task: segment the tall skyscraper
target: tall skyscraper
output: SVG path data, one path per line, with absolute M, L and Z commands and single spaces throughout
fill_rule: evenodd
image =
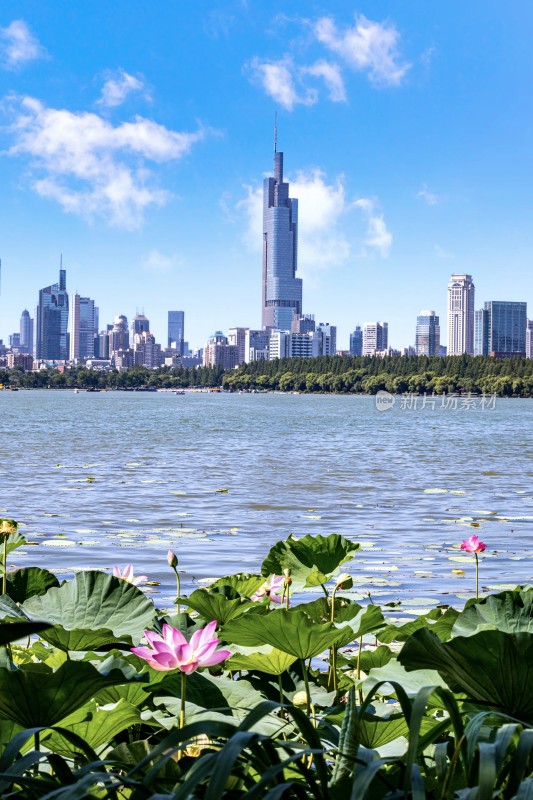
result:
M 415 346 L 416 355 L 436 356 L 440 356 L 440 331 L 439 318 L 434 311 L 421 311 L 417 319 Z
M 29 312 L 25 309 L 21 314 L 20 325 L 20 346 L 23 351 L 30 354 L 33 354 L 33 320 L 30 316 Z
M 471 275 L 463 274 L 452 274 L 448 287 L 448 355 L 459 355 L 463 353 L 474 355 L 474 300 L 475 288 Z
M 147 317 L 142 313 L 137 313 L 134 317 L 131 324 L 132 340 L 135 335 L 150 332 L 150 323 Z
M 378 352 L 384 351 L 388 349 L 388 322 L 366 322 L 363 327 L 363 347 L 362 356 L 370 356 L 374 355 Z
M 336 355 L 336 338 L 337 330 L 336 326 L 331 325 L 328 323 L 320 323 L 315 330 L 319 333 L 319 355 L 328 356 Z
M 363 351 L 363 332 L 360 326 L 356 326 L 355 330 L 350 334 L 350 345 L 349 349 L 352 356 L 361 356 Z
M 109 349 L 108 351 L 110 357 L 114 351 L 115 352 L 122 350 L 124 351 L 129 349 L 129 337 L 127 316 L 119 315 L 114 318 L 114 323 L 112 328 L 109 332 Z
M 58 283 L 51 285 L 40 290 L 35 320 L 35 355 L 36 359 L 55 360 L 68 360 L 68 323 L 69 311 L 68 294 L 66 290 L 66 273 L 65 269 L 60 269 Z
M 487 301 L 484 305 L 484 309 L 476 312 L 476 355 L 490 355 L 496 357 L 526 357 L 526 349 L 527 303 L 523 302 Z
M 98 332 L 98 312 L 93 299 L 86 297 L 82 297 L 77 293 L 70 297 L 69 320 L 69 360 L 74 360 L 86 358 L 93 358 L 95 354 L 95 338 Z
M 181 355 L 184 355 L 183 351 L 184 339 L 184 311 L 175 310 L 173 311 L 168 311 L 168 332 L 167 347 L 176 349 Z
M 526 331 L 526 357 L 530 359 L 533 358 L 533 320 L 527 320 Z
M 283 180 L 283 153 L 278 151 L 275 141 L 274 160 L 274 177 L 265 178 L 263 193 L 263 246 L 262 269 L 262 327 L 291 331 L 293 314 L 302 315 L 302 279 L 296 278 L 298 239 L 298 200 L 289 197 L 289 184 Z

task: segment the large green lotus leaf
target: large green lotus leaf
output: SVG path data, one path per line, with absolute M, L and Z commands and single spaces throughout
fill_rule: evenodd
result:
M 352 602 L 336 598 L 334 617 L 336 627 L 345 631 L 336 641 L 336 646 L 340 648 L 357 639 L 371 632 L 379 631 L 385 624 L 380 606 L 370 604 L 364 607 Z M 324 597 L 310 603 L 299 605 L 298 609 L 304 611 L 314 622 L 321 622 L 331 619 L 331 601 Z
M 386 644 L 390 643 L 394 641 L 403 642 L 418 629 L 427 628 L 433 631 L 442 641 L 446 641 L 450 639 L 453 626 L 459 614 L 457 610 L 450 607 L 445 610 L 438 608 L 432 609 L 428 614 L 419 616 L 415 619 L 399 625 L 395 624 L 390 624 L 378 632 L 378 639 L 382 642 Z
M 360 545 L 338 534 L 331 534 L 326 537 L 319 535 L 315 536 L 307 535 L 300 539 L 290 535 L 287 540 L 276 543 L 271 549 L 262 564 L 261 571 L 264 576 L 268 576 L 272 574 L 281 575 L 285 569 L 290 569 L 293 583 L 293 590 L 305 587 L 317 586 L 325 583 L 338 573 L 342 564 L 352 559 Z
M 215 581 L 210 588 L 216 588 L 226 586 L 233 588 L 239 595 L 249 598 L 254 594 L 265 581 L 265 577 L 261 575 L 242 573 L 223 577 Z
M 363 684 L 363 690 L 364 696 L 379 683 L 386 681 L 399 683 L 409 696 L 415 696 L 423 687 L 434 686 L 446 687 L 445 681 L 436 669 L 422 668 L 409 672 L 396 658 L 392 658 L 385 666 L 371 669 Z M 385 684 L 378 689 L 379 695 L 388 696 L 395 693 L 394 687 L 390 684 Z
M 234 599 L 228 599 L 222 591 L 212 591 L 204 588 L 195 590 L 188 598 L 181 598 L 191 610 L 197 611 L 205 622 L 216 620 L 222 625 L 231 620 L 241 616 L 255 604 L 239 596 Z
M 140 722 L 140 713 L 136 707 L 121 699 L 116 703 L 105 706 L 99 706 L 93 698 L 86 704 L 62 720 L 60 727 L 71 731 L 81 737 L 91 748 L 95 749 L 112 742 L 113 738 L 130 726 Z M 46 748 L 67 758 L 74 758 L 79 757 L 80 751 L 76 746 L 57 731 L 53 731 L 42 739 L 42 743 Z
M 0 757 L 8 745 L 15 735 L 23 730 L 24 728 L 11 720 L 3 718 L 0 718 Z
M 27 611 L 32 617 L 47 620 L 67 631 L 75 632 L 72 638 L 72 642 L 63 640 L 60 645 L 56 627 L 53 644 L 74 649 L 90 649 L 98 646 L 94 639 L 90 640 L 90 633 L 99 633 L 104 638 L 109 638 L 109 631 L 112 631 L 112 640 L 106 643 L 111 644 L 129 637 L 136 643 L 141 640 L 144 630 L 152 626 L 156 615 L 155 609 L 151 601 L 135 586 L 125 581 L 98 571 L 88 571 L 77 574 L 72 581 L 67 582 L 58 588 L 51 588 L 45 595 L 32 597 L 23 604 L 23 610 Z M 87 637 L 79 636 L 80 632 L 88 632 Z M 45 635 L 46 641 L 52 641 Z
M 207 673 L 196 672 L 186 677 L 186 702 L 189 714 L 207 711 L 220 713 L 226 716 L 234 716 L 242 718 L 266 698 L 246 680 L 233 680 L 225 678 L 215 678 Z M 155 706 L 163 705 L 173 714 L 179 716 L 181 701 L 181 674 L 172 674 L 168 673 L 161 681 L 146 688 L 153 695 Z
M 106 686 L 123 683 L 128 680 L 120 670 L 114 670 L 104 675 L 92 665 L 82 662 L 67 661 L 54 672 L 45 664 L 29 664 L 15 670 L 0 668 L 0 716 L 11 720 L 25 727 L 46 727 L 57 724 L 84 704 Z
M 508 633 L 533 633 L 533 593 L 513 591 L 489 596 L 468 606 L 458 617 L 452 631 L 452 636 L 469 636 L 482 630 L 498 630 Z
M 533 678 L 533 635 L 526 633 L 507 633 L 496 630 L 484 630 L 466 637 L 456 637 L 445 643 L 441 642 L 436 635 L 425 629 L 418 631 L 408 639 L 397 658 L 407 670 L 429 668 L 437 670 L 453 692 L 463 692 L 470 700 L 529 723 L 533 722 L 533 694 L 531 690 Z
M 49 623 L 36 621 L 13 621 L 15 622 L 3 623 L 0 624 L 0 647 L 10 643 L 15 642 L 22 638 L 28 637 L 33 634 L 42 632 L 50 627 Z
M 296 657 L 274 647 L 267 645 L 267 646 L 251 648 L 240 648 L 239 652 L 235 653 L 227 663 L 228 670 L 238 670 L 257 671 L 273 675 L 279 675 L 286 671 L 297 660 Z
M 42 638 L 54 646 L 65 652 L 79 651 L 98 650 L 106 649 L 122 644 L 129 646 L 133 644 L 132 638 L 126 635 L 118 636 L 108 629 L 77 629 L 69 630 L 64 628 L 60 625 L 55 625 L 42 634 Z
M 16 621 L 28 620 L 29 616 L 17 604 L 8 594 L 0 595 L 0 621 L 4 622 L 5 620 L 13 621 L 18 620 Z
M 222 635 L 225 641 L 248 647 L 259 646 L 269 644 L 301 660 L 313 657 L 324 651 L 345 633 L 329 623 L 317 624 L 304 612 L 297 608 L 289 610 L 279 609 L 262 616 L 248 614 L 223 626 Z
M 8 572 L 7 577 L 7 593 L 16 603 L 22 603 L 32 596 L 45 594 L 47 590 L 53 587 L 59 587 L 59 582 L 56 576 L 49 571 L 38 567 L 27 567 Z

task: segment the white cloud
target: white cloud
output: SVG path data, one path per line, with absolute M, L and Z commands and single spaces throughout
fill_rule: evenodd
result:
M 434 248 L 435 252 L 438 257 L 442 259 L 450 259 L 454 258 L 454 254 L 450 252 L 447 251 L 439 245 L 438 244 L 434 246 Z
M 337 64 L 332 63 L 325 60 L 319 60 L 309 67 L 302 68 L 301 72 L 316 77 L 321 77 L 324 81 L 328 90 L 330 100 L 334 102 L 346 102 L 346 93 L 342 76 L 340 69 Z
M 129 95 L 135 92 L 142 92 L 147 96 L 144 79 L 142 75 L 133 76 L 121 69 L 114 73 L 110 72 L 106 73 L 107 79 L 103 86 L 101 96 L 97 102 L 100 105 L 111 108 L 121 105 Z
M 435 205 L 439 203 L 439 198 L 436 194 L 429 192 L 426 185 L 424 184 L 419 192 L 417 193 L 416 197 L 422 199 L 429 205 Z
M 160 206 L 168 200 L 170 193 L 153 185 L 153 172 L 146 167 L 145 162 L 151 161 L 159 164 L 178 160 L 188 153 L 194 144 L 204 138 L 206 131 L 202 129 L 192 133 L 172 131 L 151 120 L 137 116 L 133 122 L 127 122 L 114 126 L 97 114 L 49 108 L 34 98 L 26 97 L 13 101 L 14 120 L 8 129 L 14 138 L 14 143 L 6 153 L 11 156 L 29 156 L 33 189 L 41 196 L 56 200 L 66 212 L 73 213 L 88 219 L 102 217 L 112 225 L 129 229 L 139 227 L 143 220 L 144 211 L 151 206 Z
M 350 217 L 356 207 L 364 210 L 367 229 L 364 245 L 377 250 L 380 255 L 387 256 L 393 238 L 387 229 L 382 215 L 376 211 L 374 201 L 362 198 L 352 203 L 347 200 L 343 176 L 338 176 L 334 182 L 328 182 L 324 173 L 317 169 L 304 172 L 298 172 L 295 179 L 290 181 L 290 196 L 298 198 L 299 208 L 298 260 L 299 274 L 312 279 L 318 272 L 345 264 L 352 254 L 353 244 L 346 231 L 356 227 Z M 247 187 L 248 195 L 238 205 L 239 212 L 244 214 L 247 221 L 245 239 L 247 246 L 257 251 L 261 249 L 262 237 L 262 187 Z
M 389 253 L 393 238 L 387 227 L 382 213 L 377 210 L 375 201 L 369 198 L 360 198 L 352 204 L 357 208 L 361 208 L 366 218 L 367 228 L 366 237 L 363 244 L 374 249 L 383 257 L 387 257 Z
M 142 263 L 142 270 L 153 273 L 166 274 L 170 272 L 175 268 L 182 266 L 183 263 L 181 258 L 176 255 L 167 256 L 156 249 L 152 249 Z
M 332 17 L 322 17 L 313 25 L 316 38 L 330 50 L 342 58 L 348 66 L 358 71 L 367 71 L 372 82 L 377 85 L 400 85 L 411 65 L 402 63 L 398 54 L 399 34 L 392 23 L 379 23 L 371 21 L 362 15 L 357 15 L 353 27 L 339 29 Z
M 0 64 L 7 69 L 16 69 L 22 66 L 26 63 L 46 56 L 46 52 L 33 35 L 26 24 L 23 20 L 14 20 L 10 25 L 5 28 L 0 28 Z
M 253 79 L 261 85 L 265 91 L 269 95 L 280 105 L 289 111 L 293 109 L 296 104 L 313 105 L 317 100 L 317 94 L 314 89 L 306 88 L 301 95 L 295 85 L 295 68 L 291 59 L 286 57 L 277 61 L 262 60 L 255 56 L 248 66 Z

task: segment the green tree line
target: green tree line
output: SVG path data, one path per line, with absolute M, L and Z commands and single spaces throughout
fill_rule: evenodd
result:
M 0 384 L 14 388 L 50 388 L 54 389 L 73 388 L 118 389 L 133 389 L 142 387 L 179 389 L 191 387 L 220 387 L 222 379 L 223 371 L 221 367 L 179 368 L 163 367 L 153 370 L 138 366 L 128 370 L 107 372 L 90 370 L 84 367 L 76 367 L 60 372 L 56 369 L 47 369 L 34 372 L 30 371 L 26 372 L 20 369 L 0 370 Z
M 436 357 L 321 357 L 313 359 L 287 359 L 251 362 L 223 375 L 222 385 L 225 390 L 273 390 L 284 391 L 375 394 L 381 389 L 396 394 L 412 393 L 416 394 L 433 393 L 437 394 L 466 393 L 526 397 L 533 396 L 533 359 L 518 358 L 501 359 L 463 355 L 444 358 Z

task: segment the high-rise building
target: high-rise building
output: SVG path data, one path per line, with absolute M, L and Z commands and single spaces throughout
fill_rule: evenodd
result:
M 314 332 L 316 329 L 316 325 L 314 315 L 307 314 L 305 315 L 301 315 L 293 314 L 292 333 L 305 333 Z
M 142 313 L 137 313 L 134 317 L 132 321 L 131 326 L 132 340 L 135 335 L 138 334 L 146 333 L 150 331 L 150 323 L 147 317 Z
M 526 327 L 526 357 L 530 359 L 533 358 L 533 320 L 528 319 Z
M 112 328 L 109 332 L 109 357 L 114 352 L 121 350 L 125 351 L 129 349 L 129 337 L 127 316 L 119 315 L 114 318 L 114 323 Z
M 70 360 L 93 358 L 95 354 L 95 338 L 98 332 L 98 312 L 93 299 L 86 297 L 82 297 L 77 293 L 70 297 L 69 316 L 69 356 Z
M 440 356 L 440 331 L 439 318 L 434 311 L 421 311 L 417 319 L 415 346 L 416 355 L 421 356 Z
M 36 359 L 53 360 L 68 360 L 68 325 L 69 309 L 68 294 L 66 288 L 66 270 L 60 269 L 58 282 L 40 290 L 35 319 L 35 355 Z
M 228 335 L 228 344 L 237 346 L 238 352 L 239 364 L 240 364 L 246 361 L 246 333 L 248 329 L 240 327 L 229 328 Z
M 283 152 L 278 152 L 275 142 L 274 161 L 274 177 L 265 178 L 263 193 L 263 246 L 262 269 L 262 327 L 291 331 L 293 314 L 302 315 L 302 279 L 296 278 L 298 239 L 298 200 L 289 197 L 289 184 L 283 180 Z
M 31 354 L 33 354 L 33 320 L 30 316 L 29 312 L 25 309 L 21 314 L 20 323 L 20 349 L 24 352 Z
M 246 331 L 245 338 L 245 361 L 248 362 L 264 359 L 268 360 L 269 356 L 269 349 L 270 331 L 265 329 L 257 330 L 251 329 Z
M 20 349 L 20 335 L 19 331 L 9 335 L 9 346 L 11 349 L 15 348 L 18 352 Z
M 320 323 L 316 329 L 319 335 L 319 355 L 324 356 L 331 356 L 336 355 L 336 336 L 337 330 L 336 326 L 331 325 L 328 323 Z
M 360 326 L 356 326 L 355 330 L 350 334 L 350 344 L 349 351 L 351 356 L 361 356 L 363 351 L 363 332 Z
M 509 357 L 526 357 L 526 349 L 527 303 L 523 302 L 489 301 L 484 303 L 484 310 L 476 312 L 476 321 L 478 325 L 476 329 L 476 352 L 479 347 L 480 339 L 482 344 L 480 355 L 487 355 L 504 358 Z
M 168 333 L 167 344 L 168 348 L 176 349 L 180 355 L 185 355 L 184 348 L 184 311 L 174 310 L 176 311 L 168 311 Z
M 149 369 L 153 369 L 161 366 L 163 360 L 161 350 L 161 345 L 156 343 L 154 335 L 147 331 L 134 334 L 133 341 L 134 364 L 143 366 Z
M 475 318 L 474 303 L 475 287 L 470 274 L 452 274 L 448 287 L 448 347 L 447 352 L 449 356 L 465 353 L 474 355 L 474 322 Z
M 475 311 L 474 338 L 474 356 L 487 356 L 489 353 L 489 318 L 488 311 L 484 308 Z
M 364 322 L 363 331 L 363 345 L 362 356 L 371 356 L 377 353 L 388 349 L 388 322 Z
M 208 340 L 204 349 L 203 356 L 203 362 L 204 366 L 220 366 L 226 369 L 232 369 L 238 365 L 239 361 L 239 351 L 237 345 L 229 344 L 228 339 L 221 331 L 216 331 Z

